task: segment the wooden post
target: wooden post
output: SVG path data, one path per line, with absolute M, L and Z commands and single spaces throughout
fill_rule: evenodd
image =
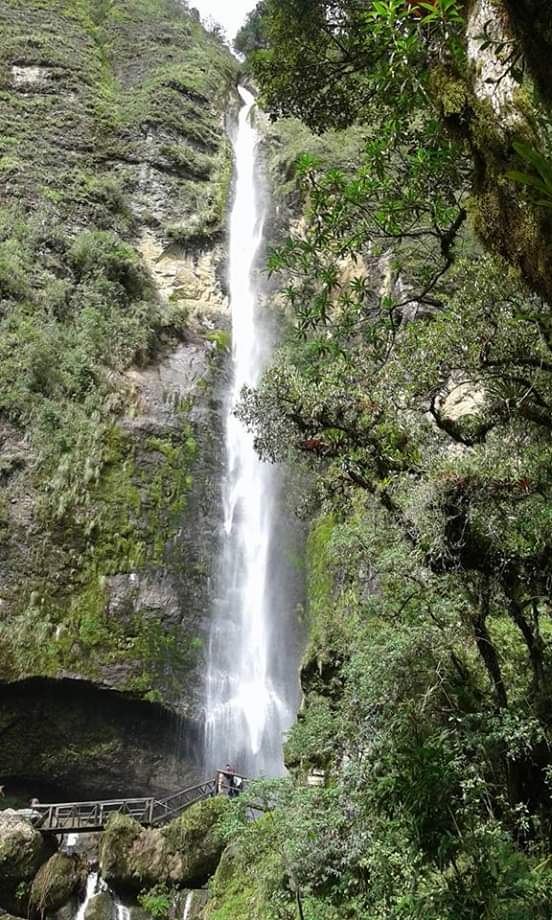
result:
M 153 798 L 147 800 L 146 806 L 145 817 L 145 823 L 152 824 L 153 816 L 153 806 L 154 802 Z

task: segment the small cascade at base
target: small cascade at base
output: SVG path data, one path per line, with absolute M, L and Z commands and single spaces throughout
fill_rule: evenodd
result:
M 106 882 L 100 877 L 98 872 L 94 871 L 89 874 L 87 879 L 84 898 L 80 904 L 78 910 L 75 915 L 75 920 L 85 920 L 86 915 L 89 907 L 94 898 L 101 894 L 106 893 L 111 898 L 112 906 L 111 916 L 113 920 L 131 920 L 132 913 L 131 908 L 124 904 L 118 895 L 110 889 Z
M 131 911 L 117 896 L 113 895 L 113 902 L 114 906 L 113 913 L 113 920 L 131 920 Z
M 91 900 L 98 894 L 107 890 L 107 885 L 99 876 L 98 872 L 93 872 L 88 875 L 84 899 L 81 903 L 75 917 L 75 920 L 84 920 L 86 912 Z
M 194 891 L 189 891 L 186 898 L 182 920 L 189 920 L 193 904 L 194 895 Z

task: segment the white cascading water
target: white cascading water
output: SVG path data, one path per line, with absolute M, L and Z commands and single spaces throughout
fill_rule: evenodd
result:
M 86 915 L 91 902 L 100 894 L 104 892 L 110 892 L 107 883 L 99 876 L 98 872 L 91 872 L 87 878 L 84 900 L 80 904 L 77 912 L 75 915 L 75 920 L 86 920 Z M 129 907 L 123 904 L 119 897 L 111 892 L 112 902 L 112 920 L 131 920 L 131 911 Z M 72 838 L 78 835 L 67 835 Z
M 276 626 L 271 608 L 269 580 L 271 537 L 275 501 L 274 468 L 260 462 L 253 447 L 253 439 L 233 411 L 244 385 L 256 386 L 263 370 L 266 345 L 257 313 L 257 294 L 253 276 L 262 236 L 264 212 L 258 189 L 257 153 L 258 135 L 252 120 L 255 99 L 246 89 L 239 89 L 243 104 L 234 144 L 236 183 L 230 226 L 229 278 L 233 339 L 233 382 L 226 423 L 226 474 L 223 486 L 224 518 L 224 543 L 218 592 L 220 596 L 211 629 L 207 682 L 206 759 L 209 770 L 224 767 L 227 761 L 238 771 L 250 776 L 258 775 L 277 776 L 282 774 L 282 736 L 295 716 L 295 687 L 290 694 L 274 662 L 274 635 Z
M 76 846 L 78 841 L 78 834 L 74 833 L 70 833 L 65 835 L 63 839 L 63 844 L 62 849 L 67 853 L 71 854 Z
M 189 920 L 193 904 L 194 893 L 193 891 L 189 891 L 186 897 L 186 900 L 184 906 L 184 910 L 182 920 Z
M 87 910 L 92 899 L 101 892 L 107 890 L 107 886 L 105 882 L 99 878 L 98 872 L 93 872 L 88 875 L 84 899 L 81 903 L 75 916 L 75 920 L 84 920 Z
M 122 903 L 122 902 L 117 896 L 113 896 L 113 920 L 131 920 L 131 911 L 129 907 Z

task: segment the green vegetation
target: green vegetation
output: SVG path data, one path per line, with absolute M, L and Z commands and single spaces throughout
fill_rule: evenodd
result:
M 212 332 L 208 333 L 207 338 L 214 345 L 217 352 L 226 352 L 231 349 L 232 336 L 230 330 L 221 330 L 217 329 Z
M 552 911 L 550 833 L 552 630 L 550 626 L 552 330 L 548 265 L 552 236 L 548 203 L 552 117 L 549 89 L 541 88 L 551 32 L 530 40 L 529 2 L 490 4 L 482 24 L 471 6 L 450 0 L 308 3 L 268 0 L 252 16 L 262 42 L 253 41 L 247 66 L 258 80 L 265 105 L 274 116 L 299 116 L 320 138 L 300 130 L 306 156 L 298 157 L 291 137 L 293 121 L 284 121 L 275 167 L 289 184 L 296 175 L 298 192 L 283 191 L 302 216 L 301 228 L 272 252 L 268 269 L 281 277 L 292 328 L 258 388 L 245 393 L 241 409 L 263 457 L 305 467 L 312 480 L 309 506 L 315 509 L 308 549 L 308 642 L 302 668 L 304 704 L 285 745 L 291 780 L 258 785 L 249 795 L 264 798 L 267 814 L 251 825 L 240 802 L 223 823 L 230 848 L 213 881 L 209 919 L 310 920 L 518 920 L 530 916 L 548 918 Z
M 263 0 L 259 0 L 255 7 L 249 14 L 244 24 L 235 37 L 233 43 L 236 50 L 243 55 L 248 55 L 266 46 L 266 38 L 263 21 L 264 16 L 266 12 L 266 4 Z
M 183 566 L 170 558 L 166 548 L 181 525 L 198 450 L 188 419 L 189 406 L 175 407 L 175 425 L 142 431 L 127 423 L 141 409 L 130 368 L 147 367 L 181 339 L 188 317 L 179 304 L 161 302 L 138 247 L 145 230 L 170 246 L 169 228 L 177 221 L 195 225 L 186 245 L 212 245 L 224 223 L 231 164 L 222 118 L 238 67 L 218 38 L 208 34 L 184 6 L 171 0 L 116 0 L 110 3 L 69 0 L 33 3 L 10 0 L 0 10 L 0 114 L 4 128 L 0 140 L 0 434 L 3 456 L 0 468 L 0 533 L 3 557 L 0 676 L 12 678 L 69 671 L 95 678 L 129 662 L 121 688 L 159 700 L 196 659 L 195 650 L 182 654 L 177 630 L 139 606 L 114 617 L 108 610 L 110 577 Z
M 143 891 L 138 895 L 138 903 L 147 913 L 157 920 L 163 920 L 169 915 L 171 904 L 171 895 L 167 885 L 163 883 L 159 883 L 151 888 Z
M 102 875 L 118 890 L 135 890 L 139 895 L 140 904 L 155 916 L 165 916 L 172 903 L 175 888 L 200 888 L 217 869 L 224 847 L 224 840 L 219 825 L 229 808 L 229 800 L 221 795 L 191 804 L 181 815 L 162 828 L 143 828 L 133 818 L 120 814 L 111 817 L 101 838 L 99 852 Z

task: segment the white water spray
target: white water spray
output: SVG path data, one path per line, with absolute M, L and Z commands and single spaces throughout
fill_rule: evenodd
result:
M 187 895 L 184 907 L 183 917 L 182 920 L 189 920 L 193 904 L 194 895 L 194 891 L 189 891 Z
M 118 897 L 114 895 L 113 898 L 113 920 L 131 920 L 131 911 Z
M 99 876 L 97 872 L 93 872 L 88 875 L 86 885 L 85 896 L 79 907 L 74 920 L 84 920 L 89 904 L 94 897 L 101 892 L 107 890 L 107 885 Z
M 206 758 L 209 769 L 224 767 L 228 760 L 238 771 L 251 775 L 280 775 L 283 771 L 281 748 L 283 732 L 289 727 L 295 714 L 296 687 L 286 687 L 275 659 L 277 625 L 274 621 L 269 585 L 272 524 L 274 519 L 275 473 L 273 468 L 260 462 L 254 450 L 252 438 L 233 412 L 244 385 L 256 386 L 263 369 L 265 347 L 257 310 L 258 300 L 253 274 L 262 238 L 264 212 L 258 195 L 257 152 L 258 136 L 252 121 L 254 98 L 247 90 L 239 88 L 243 103 L 234 148 L 236 167 L 236 186 L 230 226 L 230 255 L 229 274 L 233 337 L 233 383 L 226 424 L 226 473 L 223 491 L 225 533 L 219 588 L 220 598 L 211 630 L 207 687 Z
M 77 844 L 78 840 L 78 834 L 74 833 L 68 833 L 63 839 L 63 849 L 67 852 L 72 853 Z

